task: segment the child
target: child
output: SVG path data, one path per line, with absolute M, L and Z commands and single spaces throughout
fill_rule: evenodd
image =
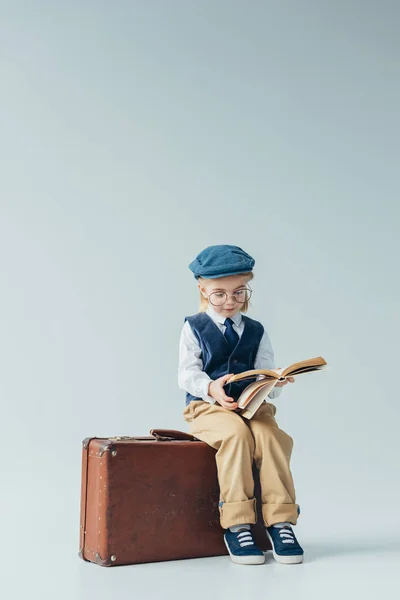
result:
M 231 383 L 224 389 L 226 380 L 233 374 L 256 368 L 275 368 L 273 351 L 269 337 L 261 323 L 243 315 L 247 310 L 252 291 L 248 283 L 253 277 L 254 259 L 236 245 L 215 245 L 204 249 L 189 266 L 197 281 L 201 300 L 199 313 L 185 319 L 180 339 L 178 385 L 186 391 L 186 407 L 183 413 L 193 435 L 215 448 L 220 496 L 219 508 L 221 525 L 225 530 L 224 539 L 232 561 L 241 564 L 260 564 L 265 562 L 264 553 L 255 545 L 250 525 L 257 522 L 252 467 L 254 459 L 260 474 L 263 519 L 273 550 L 273 556 L 280 563 L 292 564 L 303 562 L 303 550 L 296 539 L 291 525 L 295 525 L 300 511 L 295 501 L 295 491 L 289 464 L 294 440 L 279 427 L 275 419 L 276 407 L 265 400 L 250 421 L 242 418 L 237 410 L 237 399 L 248 382 Z M 276 385 L 269 395 L 272 400 L 277 397 L 288 380 L 293 383 L 293 377 Z

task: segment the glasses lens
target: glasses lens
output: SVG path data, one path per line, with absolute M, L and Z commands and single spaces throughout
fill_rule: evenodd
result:
M 227 296 L 225 292 L 214 292 L 209 295 L 209 300 L 212 305 L 216 306 L 220 306 L 224 304 L 226 302 Z
M 208 298 L 211 304 L 215 306 L 222 306 L 227 300 L 227 294 L 224 292 L 212 292 Z M 234 292 L 233 296 L 236 302 L 241 304 L 249 300 L 251 296 L 252 290 L 248 288 L 244 288 Z
M 251 292 L 249 289 L 245 288 L 243 289 L 237 290 L 234 294 L 235 300 L 239 303 L 243 303 L 249 300 L 250 296 L 251 296 Z

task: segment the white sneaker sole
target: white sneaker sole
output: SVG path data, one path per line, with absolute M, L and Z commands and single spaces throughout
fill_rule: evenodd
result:
M 273 555 L 274 559 L 279 563 L 284 564 L 298 564 L 303 562 L 304 554 L 301 555 L 283 556 L 276 554 L 274 547 L 273 541 L 267 529 L 266 528 L 266 532 L 269 539 L 271 543 Z
M 240 564 L 244 564 L 248 565 L 255 564 L 261 564 L 265 563 L 265 555 L 253 556 L 237 556 L 231 553 L 231 552 L 224 535 L 224 542 L 226 546 L 232 561 L 235 563 Z

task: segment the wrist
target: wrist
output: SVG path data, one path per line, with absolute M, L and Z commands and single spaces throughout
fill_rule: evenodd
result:
M 215 399 L 212 395 L 212 387 L 210 390 L 210 387 L 213 382 L 214 381 L 210 379 L 207 381 L 205 381 L 203 386 L 202 387 L 201 398 L 207 402 L 211 404 L 215 403 Z

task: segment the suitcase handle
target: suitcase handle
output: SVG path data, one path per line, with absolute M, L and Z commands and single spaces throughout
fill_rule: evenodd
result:
M 151 429 L 150 434 L 155 437 L 157 441 L 171 441 L 175 440 L 196 441 L 201 441 L 194 436 L 188 433 L 177 430 L 165 429 Z

